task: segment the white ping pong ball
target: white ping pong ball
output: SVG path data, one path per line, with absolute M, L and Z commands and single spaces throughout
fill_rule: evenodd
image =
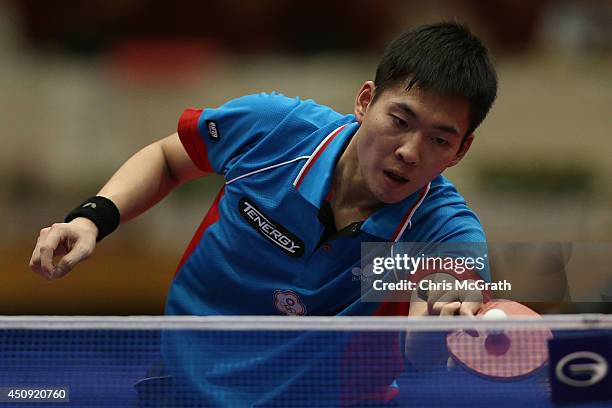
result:
M 492 320 L 503 320 L 507 319 L 507 314 L 502 310 L 493 308 L 488 311 L 483 315 L 483 319 Z
M 507 315 L 504 311 L 500 309 L 493 308 L 489 310 L 482 316 L 483 319 L 488 320 L 505 320 L 507 319 Z M 489 335 L 498 335 L 503 334 L 503 330 L 488 330 L 485 332 Z

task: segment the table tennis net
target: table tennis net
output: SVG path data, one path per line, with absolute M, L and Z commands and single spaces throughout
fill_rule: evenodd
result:
M 548 341 L 540 334 L 549 330 L 555 338 L 597 333 L 612 334 L 612 318 L 604 315 L 573 315 L 501 321 L 489 321 L 458 318 L 344 317 L 0 317 L 0 406 L 41 407 L 39 400 L 6 396 L 11 390 L 64 389 L 68 395 L 61 401 L 55 401 L 53 407 L 237 407 L 254 406 L 301 407 L 324 406 L 385 407 L 488 406 L 550 406 L 550 388 L 545 355 L 541 366 L 525 374 L 508 377 L 508 373 L 520 373 L 526 358 L 539 356 Z M 483 345 L 488 335 L 522 335 L 511 350 L 492 359 Z M 455 354 L 477 363 L 480 371 L 492 369 L 499 377 L 482 374 L 464 365 Z M 469 335 L 452 353 L 448 350 L 450 338 Z

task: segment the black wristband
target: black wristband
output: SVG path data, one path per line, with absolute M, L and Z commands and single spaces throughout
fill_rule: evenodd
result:
M 120 214 L 118 209 L 114 203 L 106 197 L 97 196 L 88 199 L 79 206 L 69 212 L 64 221 L 67 223 L 78 217 L 83 217 L 92 221 L 98 227 L 98 233 L 96 241 L 98 242 L 111 233 L 119 226 L 120 220 Z

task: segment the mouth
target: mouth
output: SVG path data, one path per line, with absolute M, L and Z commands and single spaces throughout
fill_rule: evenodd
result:
M 405 184 L 409 182 L 411 181 L 407 178 L 406 178 L 394 171 L 386 170 L 382 171 L 388 179 L 395 183 L 400 184 Z

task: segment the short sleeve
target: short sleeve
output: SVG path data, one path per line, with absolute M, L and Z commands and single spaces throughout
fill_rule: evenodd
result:
M 279 125 L 301 102 L 298 98 L 289 98 L 277 93 L 261 93 L 242 97 L 232 100 L 217 108 L 197 109 L 192 108 L 186 109 L 179 120 L 178 129 L 179 138 L 193 162 L 203 171 L 224 174 L 230 170 L 232 164 Z

